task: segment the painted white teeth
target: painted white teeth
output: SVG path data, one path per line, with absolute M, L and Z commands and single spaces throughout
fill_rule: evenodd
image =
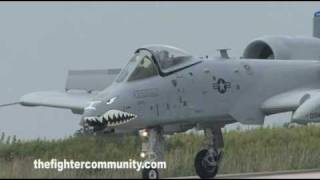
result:
M 138 117 L 137 116 L 137 115 L 130 113 L 117 110 L 110 110 L 108 111 L 100 117 L 93 116 L 83 118 L 90 123 L 99 124 L 103 123 L 102 124 L 113 127 L 116 126 L 124 124 L 129 122 Z

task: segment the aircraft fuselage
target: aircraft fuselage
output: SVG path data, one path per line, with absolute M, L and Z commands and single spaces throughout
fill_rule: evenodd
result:
M 198 64 L 194 65 L 165 77 L 155 76 L 134 82 L 118 83 L 113 83 L 111 88 L 105 92 L 101 93 L 99 98 L 109 99 L 113 97 L 117 97 L 114 103 L 109 105 L 105 103 L 97 108 L 96 114 L 102 114 L 110 109 L 117 109 L 137 115 L 137 118 L 117 127 L 127 129 L 138 129 L 166 124 L 183 123 L 190 124 L 205 123 L 214 125 L 217 124 L 226 124 L 238 121 L 245 124 L 262 124 L 265 116 L 261 109 L 261 104 L 268 98 L 274 95 L 290 90 L 302 88 L 319 88 L 320 68 L 320 61 L 294 60 L 264 60 L 242 59 L 218 59 L 207 59 Z

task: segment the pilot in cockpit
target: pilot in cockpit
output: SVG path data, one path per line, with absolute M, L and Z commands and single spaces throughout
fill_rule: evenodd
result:
M 171 59 L 169 55 L 169 52 L 165 50 L 160 50 L 162 51 L 159 51 L 158 55 L 161 67 L 164 69 L 165 69 L 171 66 L 172 64 L 170 63 L 172 63 Z

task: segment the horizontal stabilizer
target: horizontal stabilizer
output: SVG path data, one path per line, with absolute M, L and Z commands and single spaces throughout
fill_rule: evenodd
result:
M 99 70 L 69 70 L 65 88 L 67 90 L 65 91 L 72 90 L 85 90 L 88 92 L 96 91 L 100 91 L 106 88 L 112 83 L 114 79 L 119 73 L 121 69 L 103 69 Z

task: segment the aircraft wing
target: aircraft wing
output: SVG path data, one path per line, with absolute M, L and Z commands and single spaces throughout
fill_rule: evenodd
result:
M 25 106 L 45 106 L 50 107 L 70 109 L 73 113 L 78 114 L 82 114 L 85 107 L 88 106 L 89 101 L 97 94 L 92 91 L 98 92 L 103 90 L 112 84 L 113 80 L 117 76 L 121 69 L 101 69 L 97 70 L 70 70 L 68 73 L 65 89 L 65 91 L 51 91 L 35 92 L 27 94 L 21 97 L 19 101 L 17 102 L 5 104 L 0 105 L 0 107 L 8 106 L 18 104 Z M 76 89 L 76 92 L 71 91 Z
M 299 90 L 290 91 L 288 92 L 279 94 L 269 98 L 262 104 L 261 109 L 266 115 L 274 114 L 284 112 L 293 111 L 292 120 L 294 122 L 320 122 L 320 89 L 301 89 Z
M 82 114 L 84 109 L 88 104 L 88 103 L 95 95 L 96 94 L 80 93 L 73 93 L 54 91 L 44 91 L 42 92 L 35 92 L 27 94 L 21 97 L 19 101 L 15 104 L 20 104 L 24 106 L 43 106 L 59 108 L 63 108 L 72 110 L 72 112 L 78 114 Z

